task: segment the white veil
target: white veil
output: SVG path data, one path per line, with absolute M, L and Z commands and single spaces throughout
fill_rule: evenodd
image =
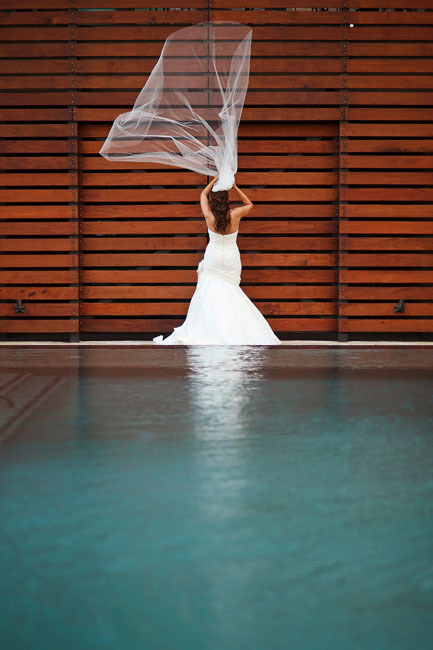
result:
M 229 189 L 233 186 L 237 165 L 237 133 L 249 80 L 249 69 L 252 29 L 246 25 L 236 22 L 216 21 L 200 23 L 175 31 L 166 40 L 159 59 L 139 95 L 131 111 L 120 114 L 115 120 L 99 153 L 108 160 L 121 161 L 144 161 L 165 164 L 192 170 L 202 174 L 213 176 L 220 172 L 218 180 L 212 187 L 213 191 Z

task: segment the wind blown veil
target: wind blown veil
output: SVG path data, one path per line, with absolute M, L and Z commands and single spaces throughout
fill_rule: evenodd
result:
M 166 40 L 159 59 L 135 102 L 133 109 L 117 116 L 99 153 L 109 161 L 141 161 L 159 163 L 192 170 L 201 174 L 213 176 L 220 172 L 219 180 L 211 188 L 215 191 L 232 188 L 237 167 L 237 132 L 248 86 L 252 29 L 243 23 L 217 21 L 200 23 L 175 31 Z

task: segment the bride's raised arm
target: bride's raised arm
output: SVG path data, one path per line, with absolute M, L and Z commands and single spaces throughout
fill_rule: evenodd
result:
M 211 217 L 212 213 L 210 207 L 208 197 L 209 192 L 210 192 L 212 187 L 219 178 L 219 172 L 209 183 L 202 191 L 200 195 L 200 200 L 201 210 L 204 217 Z
M 253 203 L 252 202 L 243 191 L 239 189 L 235 182 L 233 187 L 237 192 L 241 199 L 244 205 L 233 209 L 232 212 L 233 217 L 240 218 L 248 214 L 253 207 Z

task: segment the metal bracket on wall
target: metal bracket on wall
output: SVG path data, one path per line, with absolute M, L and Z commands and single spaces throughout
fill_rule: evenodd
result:
M 26 310 L 25 305 L 22 304 L 22 300 L 17 298 L 16 303 L 14 306 L 14 313 L 26 313 Z

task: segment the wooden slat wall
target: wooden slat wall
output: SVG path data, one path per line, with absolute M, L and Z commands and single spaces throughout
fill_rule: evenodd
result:
M 81 176 L 81 219 L 83 240 L 81 331 L 168 331 L 183 320 L 197 280 L 196 268 L 207 242 L 206 227 L 197 202 L 197 174 L 174 170 L 161 172 L 161 166 L 125 163 L 110 163 L 97 154 L 109 125 L 88 124 L 83 127 L 80 147 L 83 172 Z M 243 221 L 238 240 L 243 265 L 242 286 L 277 331 L 313 331 L 332 332 L 336 331 L 337 295 L 337 220 L 336 216 L 338 143 L 338 124 L 297 124 L 247 123 L 240 126 L 238 184 L 253 188 L 248 192 L 255 204 L 254 216 Z
M 1 151 L 0 228 L 1 241 L 0 272 L 1 293 L 0 312 L 0 330 L 14 335 L 19 333 L 78 336 L 78 242 L 76 124 L 71 110 L 72 64 L 70 59 L 73 30 L 66 19 L 54 27 L 52 14 L 31 11 L 41 3 L 20 2 L 19 6 L 29 11 L 11 11 L 17 4 L 3 1 L 0 5 L 0 57 L 1 70 L 0 147 Z M 56 4 L 66 18 L 69 2 L 59 0 Z M 15 313 L 15 305 L 20 299 L 26 311 Z
M 433 333 L 433 118 L 433 4 L 431 0 L 347 0 L 349 28 L 345 27 L 345 48 L 347 55 L 344 94 L 344 115 L 340 125 L 340 201 L 340 276 L 339 331 L 349 333 L 363 332 L 400 333 Z M 404 302 L 404 313 L 393 310 L 401 298 Z
M 242 21 L 254 27 L 250 82 L 239 135 L 239 185 L 248 187 L 256 207 L 251 218 L 243 220 L 239 241 L 243 263 L 242 286 L 282 338 L 315 335 L 344 338 L 375 334 L 433 332 L 432 221 L 432 21 L 431 0 L 268 0 L 191 0 L 165 0 L 159 11 L 151 8 L 155 0 L 22 0 L 18 12 L 12 0 L 0 0 L 0 24 L 4 67 L 0 133 L 4 145 L 1 217 L 3 239 L 2 269 L 1 329 L 11 336 L 69 336 L 86 338 L 165 333 L 183 321 L 196 281 L 196 267 L 208 242 L 197 199 L 207 179 L 194 173 L 156 165 L 110 163 L 97 154 L 115 115 L 129 109 L 159 56 L 164 38 L 181 26 L 209 19 Z M 14 314 L 15 300 L 22 298 L 27 312 Z M 402 297 L 406 312 L 395 313 L 393 307 Z

